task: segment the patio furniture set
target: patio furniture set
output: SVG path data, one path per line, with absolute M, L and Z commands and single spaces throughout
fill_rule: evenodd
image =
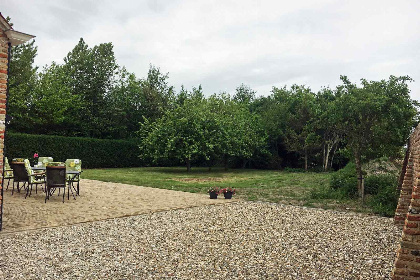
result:
M 45 194 L 45 203 L 58 189 L 58 196 L 63 189 L 63 204 L 65 199 L 66 189 L 67 187 L 67 196 L 69 201 L 70 192 L 75 200 L 80 193 L 80 174 L 82 173 L 81 166 L 82 163 L 80 159 L 68 159 L 64 162 L 54 162 L 52 157 L 38 157 L 38 163 L 32 166 L 31 165 L 28 159 L 20 158 L 16 158 L 9 164 L 7 157 L 5 158 L 4 180 L 8 180 L 6 189 L 7 191 L 11 180 L 13 179 L 12 196 L 16 186 L 16 191 L 20 192 L 23 188 L 26 192 L 25 199 L 32 194 L 33 185 L 37 194 L 38 189 L 38 185 L 43 186 L 43 190 Z

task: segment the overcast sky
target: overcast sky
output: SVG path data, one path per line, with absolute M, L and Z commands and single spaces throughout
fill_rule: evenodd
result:
M 169 82 L 179 90 L 182 84 L 188 89 L 201 84 L 206 95 L 223 91 L 233 93 L 236 87 L 243 83 L 248 85 L 260 95 L 268 95 L 273 87 L 290 86 L 295 83 L 300 85 L 305 84 L 315 91 L 324 86 L 334 87 L 340 83 L 339 75 L 347 75 L 353 83 L 363 78 L 370 80 L 388 79 L 390 75 L 408 75 L 415 80 L 410 86 L 412 99 L 420 100 L 420 0 L 366 0 L 362 1 L 326 0 L 289 1 L 239 0 L 235 1 L 219 0 L 108 0 L 0 0 L 0 11 L 4 17 L 11 16 L 15 30 L 35 35 L 38 49 L 37 65 L 42 66 L 55 61 L 60 64 L 82 37 L 90 47 L 101 43 L 112 42 L 118 63 L 140 78 L 145 77 L 150 64 L 157 66 L 165 73 L 169 72 Z

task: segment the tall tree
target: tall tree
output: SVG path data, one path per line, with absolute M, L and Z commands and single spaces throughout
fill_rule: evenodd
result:
M 172 108 L 175 100 L 175 95 L 174 88 L 167 83 L 169 78 L 168 73 L 162 74 L 159 68 L 152 65 L 151 64 L 146 78 L 140 80 L 142 104 L 143 116 L 152 121 L 156 120 L 162 116 L 163 116 L 166 111 Z
M 233 100 L 239 103 L 250 105 L 254 100 L 256 95 L 256 91 L 253 90 L 248 86 L 242 83 L 241 85 L 237 87 L 235 93 L 233 97 Z
M 34 40 L 27 43 L 12 47 L 9 74 L 9 103 L 7 115 L 12 117 L 9 128 L 9 130 L 30 133 L 34 133 L 34 125 L 31 116 L 31 112 L 33 105 L 34 90 L 36 85 L 37 77 L 36 73 L 38 68 L 34 66 L 34 60 L 37 54 L 37 48 Z
M 277 117 L 281 119 L 281 123 L 282 128 L 281 133 L 283 137 L 283 142 L 288 150 L 296 152 L 303 157 L 305 170 L 308 170 L 308 158 L 312 149 L 317 146 L 318 138 L 313 132 L 313 126 L 316 109 L 315 94 L 308 88 L 304 86 L 292 85 L 289 91 L 286 87 L 280 89 L 273 87 L 273 98 L 278 105 L 276 106 L 278 114 Z
M 85 105 L 85 109 L 80 114 L 83 120 L 82 133 L 86 136 L 95 137 L 99 138 L 103 136 L 103 132 L 108 129 L 101 120 L 104 114 L 107 105 L 105 101 L 105 97 L 110 91 L 112 87 L 117 66 L 113 50 L 113 43 L 103 43 L 90 49 L 81 37 L 78 44 L 74 48 L 64 59 L 64 69 L 69 78 L 67 81 L 73 95 L 80 95 Z
M 334 110 L 335 102 L 337 99 L 336 91 L 334 91 L 329 88 L 322 88 L 317 94 L 316 99 L 319 109 L 315 118 L 314 128 L 317 134 L 321 137 L 322 141 L 322 166 L 325 172 L 330 168 L 331 168 L 334 156 L 336 151 L 343 139 L 343 135 L 337 127 L 337 123 L 335 117 Z
M 407 83 L 413 79 L 407 76 L 398 77 L 390 76 L 389 80 L 373 81 L 361 80 L 362 87 L 352 84 L 346 76 L 341 76 L 343 85 L 338 88 L 340 96 L 337 100 L 337 104 L 333 113 L 336 117 L 337 125 L 338 129 L 345 135 L 347 146 L 351 151 L 354 157 L 358 177 L 362 178 L 363 174 L 362 167 L 362 162 L 369 159 L 380 156 L 389 156 L 395 154 L 405 143 L 415 122 L 416 110 L 414 101 L 410 99 L 409 90 Z M 362 185 L 359 179 L 358 189 L 359 196 L 363 197 Z
M 81 111 L 83 111 L 83 104 L 79 95 L 72 95 L 70 89 L 67 85 L 67 77 L 63 71 L 63 67 L 53 62 L 50 66 L 46 66 L 39 75 L 34 92 L 33 106 L 31 113 L 31 118 L 33 122 L 35 133 L 40 134 L 50 134 L 70 136 L 80 136 L 79 131 L 80 121 L 79 116 Z

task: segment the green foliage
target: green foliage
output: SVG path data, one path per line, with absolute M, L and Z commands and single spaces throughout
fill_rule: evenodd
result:
M 246 107 L 231 100 L 229 96 L 224 95 L 218 96 L 214 95 L 207 99 L 202 96 L 200 90 L 193 90 L 182 103 L 172 110 L 167 112 L 159 119 L 154 122 L 145 119 L 139 132 L 141 156 L 147 159 L 151 159 L 156 163 L 163 159 L 174 159 L 186 162 L 188 171 L 192 161 L 202 157 L 210 163 L 217 158 L 238 157 L 244 159 L 249 159 L 265 144 L 264 131 L 259 127 L 258 116 L 250 112 Z
M 398 183 L 398 176 L 395 176 L 395 174 L 373 174 L 371 175 L 366 176 L 364 183 L 365 188 L 365 192 L 366 194 L 377 195 L 384 187 L 385 186 L 394 186 L 395 190 Z
M 408 84 L 412 79 L 406 76 L 398 77 L 390 76 L 389 80 L 375 81 L 369 81 L 362 79 L 362 87 L 358 87 L 350 82 L 345 76 L 341 76 L 344 85 L 338 88 L 340 98 L 337 99 L 334 114 L 338 128 L 345 136 L 347 147 L 351 150 L 355 160 L 358 176 L 362 176 L 362 160 L 368 160 L 376 157 L 385 156 L 392 156 L 399 152 L 401 148 L 405 143 L 415 122 L 416 110 L 414 101 L 410 100 Z M 361 188 L 359 183 L 359 195 L 361 195 Z
M 78 158 L 83 161 L 83 168 L 127 167 L 134 166 L 140 166 L 141 162 L 138 156 L 138 148 L 136 143 L 122 140 L 105 140 L 89 138 L 75 137 L 69 137 L 12 133 L 6 133 L 5 144 L 5 155 L 9 158 L 23 157 L 29 159 L 33 157 L 34 152 L 38 152 L 40 156 L 50 156 L 54 158 L 54 161 L 60 161 L 64 162 L 67 159 Z
M 366 182 L 369 192 L 374 195 L 369 199 L 368 203 L 372 208 L 375 213 L 385 216 L 391 217 L 395 214 L 395 210 L 397 206 L 399 194 L 397 190 L 397 179 L 394 175 L 386 174 L 380 175 L 372 175 L 366 178 Z
M 67 77 L 66 84 L 73 95 L 78 95 L 81 99 L 83 103 L 83 110 L 79 111 L 77 117 L 80 121 L 79 133 L 83 136 L 102 138 L 107 131 L 107 123 L 101 120 L 106 114 L 107 103 L 105 97 L 111 91 L 113 84 L 113 78 L 116 74 L 117 66 L 113 50 L 113 43 L 105 43 L 89 48 L 82 37 L 76 46 L 67 55 L 64 59 L 63 71 Z
M 330 185 L 333 190 L 337 190 L 345 197 L 357 197 L 357 175 L 355 165 L 353 162 L 350 162 L 342 169 L 334 173 L 331 177 Z
M 236 91 L 234 97 L 233 95 L 233 100 L 239 103 L 250 105 L 253 100 L 254 100 L 256 95 L 256 91 L 253 90 L 248 86 L 244 84 L 241 84 L 240 86 L 236 88 Z
M 319 186 L 312 189 L 311 190 L 309 194 L 309 198 L 312 199 L 342 199 L 346 197 L 343 194 L 343 193 L 336 189 L 334 189 L 327 185 L 328 186 L 324 185 L 323 186 Z
M 301 173 L 305 172 L 305 170 L 301 168 L 295 168 L 288 167 L 284 168 L 285 173 L 286 172 Z
M 361 86 L 354 85 L 343 75 L 342 84 L 335 89 L 325 88 L 316 93 L 304 85 L 278 88 L 273 86 L 272 95 L 256 97 L 256 92 L 242 83 L 231 98 L 228 94 L 206 96 L 201 85 L 189 91 L 182 87 L 178 95 L 168 81 L 169 75 L 151 64 L 146 77 L 140 79 L 117 64 L 111 42 L 89 47 L 82 38 L 66 56 L 63 64 L 52 63 L 38 72 L 33 64 L 37 51 L 34 41 L 13 48 L 10 69 L 10 91 L 8 113 L 12 118 L 7 130 L 24 133 L 90 137 L 105 139 L 134 139 L 141 123 L 140 138 L 144 140 L 142 156 L 152 158 L 157 162 L 174 165 L 182 161 L 194 161 L 211 166 L 220 162 L 234 162 L 236 166 L 280 169 L 284 167 L 327 170 L 341 167 L 350 157 L 354 159 L 359 177 L 362 172 L 362 163 L 379 156 L 398 157 L 413 126 L 417 120 L 416 102 L 410 99 L 408 84 L 412 78 L 391 76 L 388 80 L 376 81 L 362 80 Z M 185 136 L 175 135 L 179 129 Z
M 15 131 L 20 131 L 31 132 L 35 126 L 31 117 L 31 109 L 33 105 L 37 75 L 36 76 L 37 67 L 33 67 L 34 60 L 37 54 L 37 48 L 34 40 L 30 41 L 30 42 L 13 47 L 11 51 L 11 58 L 9 72 L 9 87 L 8 110 L 8 115 L 12 118 L 8 128 Z

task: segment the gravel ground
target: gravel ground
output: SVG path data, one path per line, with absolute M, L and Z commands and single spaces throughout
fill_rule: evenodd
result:
M 6 279 L 389 279 L 400 234 L 391 219 L 352 213 L 257 202 L 238 202 L 227 204 L 204 206 L 145 214 L 124 218 L 22 232 L 0 234 L 0 279 Z

